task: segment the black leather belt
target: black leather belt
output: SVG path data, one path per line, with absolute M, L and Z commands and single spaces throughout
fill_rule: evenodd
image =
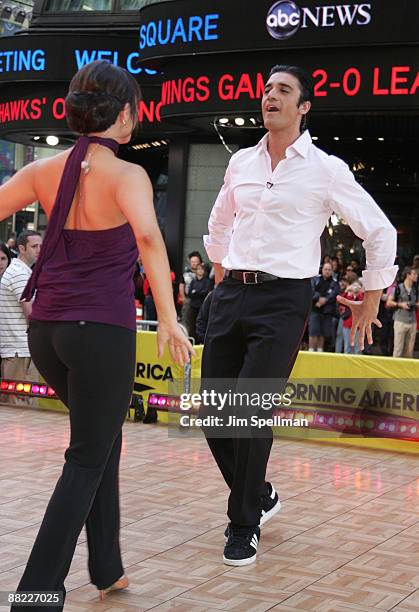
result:
M 258 271 L 227 270 L 225 274 L 225 278 L 233 278 L 240 281 L 245 284 L 258 284 L 270 281 L 278 280 L 280 277 L 264 272 Z

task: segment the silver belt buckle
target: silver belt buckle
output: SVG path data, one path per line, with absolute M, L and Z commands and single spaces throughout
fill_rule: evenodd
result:
M 245 272 L 243 272 L 243 280 L 244 284 L 258 284 L 257 276 L 257 272 L 249 271 Z M 249 275 L 253 275 L 253 280 L 248 280 L 248 277 Z

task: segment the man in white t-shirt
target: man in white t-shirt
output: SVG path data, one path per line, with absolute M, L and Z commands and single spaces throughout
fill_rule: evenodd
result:
M 39 375 L 31 359 L 28 345 L 27 334 L 28 320 L 32 307 L 31 303 L 20 302 L 20 298 L 29 278 L 32 272 L 31 268 L 38 258 L 42 242 L 41 235 L 37 232 L 29 230 L 21 233 L 17 239 L 18 257 L 13 259 L 11 263 L 3 274 L 0 285 L 0 354 L 2 359 L 1 366 L 1 378 L 6 379 L 26 381 L 39 381 Z M 13 396 L 8 396 L 9 403 L 18 404 L 27 404 L 24 399 Z

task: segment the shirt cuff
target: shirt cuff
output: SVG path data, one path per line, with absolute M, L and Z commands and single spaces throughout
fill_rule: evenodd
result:
M 379 270 L 367 270 L 363 271 L 362 276 L 362 281 L 365 291 L 374 290 L 378 290 L 387 288 L 391 286 L 395 278 L 398 271 L 398 266 L 391 266 L 391 267 Z
M 203 238 L 205 248 L 210 261 L 213 263 L 221 263 L 223 259 L 227 256 L 228 250 L 228 245 L 215 245 L 211 243 L 211 239 L 209 235 L 204 235 Z

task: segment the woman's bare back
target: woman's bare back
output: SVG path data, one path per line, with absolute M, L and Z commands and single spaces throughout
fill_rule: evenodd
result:
M 124 174 L 132 164 L 118 159 L 108 149 L 92 144 L 88 149 L 85 159 L 89 160 L 90 169 L 87 173 L 82 169 L 78 187 L 65 225 L 65 229 L 101 230 L 119 226 L 127 222 L 116 201 L 116 190 Z M 58 153 L 55 157 L 38 162 L 36 172 L 36 191 L 40 204 L 49 218 L 53 208 L 64 167 L 71 150 Z

